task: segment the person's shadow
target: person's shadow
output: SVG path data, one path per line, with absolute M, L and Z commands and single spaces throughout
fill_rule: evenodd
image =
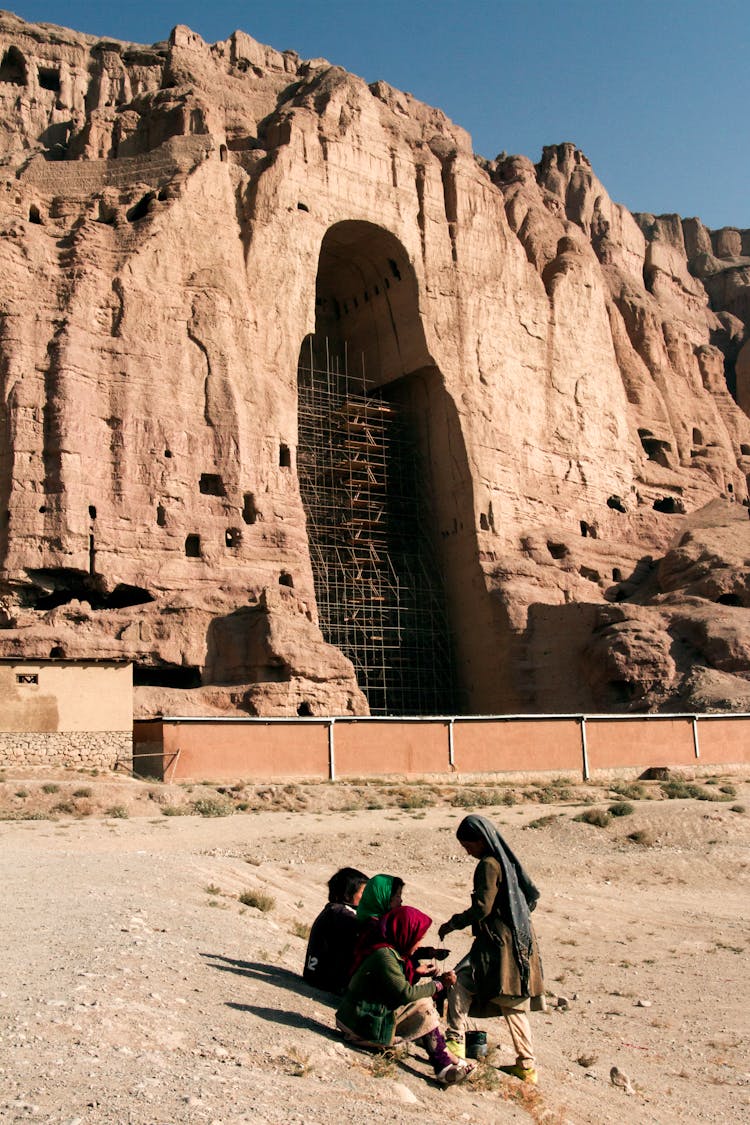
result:
M 300 975 L 282 967 L 266 963 L 240 960 L 213 953 L 204 953 L 200 954 L 208 961 L 211 967 L 219 971 L 233 973 L 248 978 L 258 980 L 307 997 L 327 1007 L 334 1008 L 338 1006 L 338 998 L 307 983 Z

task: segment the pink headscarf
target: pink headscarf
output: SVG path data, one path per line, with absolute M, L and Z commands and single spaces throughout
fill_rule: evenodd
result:
M 401 906 L 387 913 L 381 918 L 370 939 L 357 950 L 353 972 L 358 968 L 367 957 L 378 949 L 388 947 L 393 948 L 405 961 L 407 979 L 413 984 L 414 978 L 414 969 L 409 956 L 416 943 L 420 942 L 431 926 L 432 919 L 414 907 Z

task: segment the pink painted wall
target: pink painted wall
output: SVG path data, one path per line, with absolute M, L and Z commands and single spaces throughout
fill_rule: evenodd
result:
M 534 770 L 582 771 L 582 760 L 580 726 L 571 719 L 543 720 L 530 719 L 477 722 L 462 722 L 458 719 L 454 724 L 454 762 L 459 773 Z
M 589 770 L 628 767 L 694 765 L 696 761 L 693 742 L 692 723 L 691 719 L 627 720 L 617 721 L 591 718 L 586 721 L 586 730 Z
M 289 719 L 282 722 L 216 720 L 193 723 L 166 719 L 161 723 L 134 723 L 134 749 L 137 772 L 168 780 L 258 778 L 329 778 L 329 723 Z M 586 730 L 589 770 L 750 763 L 750 722 L 747 718 L 698 720 L 700 758 L 695 759 L 691 718 L 644 719 L 636 717 L 621 720 L 587 717 Z M 575 718 L 529 719 L 516 718 L 507 720 L 453 721 L 454 772 L 462 774 L 529 771 L 582 772 L 581 725 Z M 449 722 L 438 720 L 411 722 L 340 719 L 333 724 L 336 778 L 396 775 L 449 774 Z

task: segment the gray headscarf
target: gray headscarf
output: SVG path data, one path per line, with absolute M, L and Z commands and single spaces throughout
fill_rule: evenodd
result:
M 456 832 L 457 839 L 481 840 L 487 845 L 488 851 L 500 864 L 503 875 L 503 881 L 499 892 L 502 896 L 502 917 L 512 930 L 514 957 L 519 969 L 524 994 L 528 994 L 529 962 L 533 946 L 530 913 L 536 906 L 540 893 L 514 853 L 503 839 L 496 827 L 486 818 L 476 815 L 469 815 L 462 820 Z

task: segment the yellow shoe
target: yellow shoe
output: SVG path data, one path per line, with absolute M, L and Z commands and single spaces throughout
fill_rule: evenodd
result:
M 447 1039 L 446 1042 L 446 1050 L 458 1059 L 465 1059 L 465 1042 Z
M 527 1068 L 517 1064 L 510 1066 L 503 1066 L 499 1067 L 500 1071 L 530 1084 L 536 1085 L 538 1081 L 538 1074 L 536 1069 L 532 1067 Z

